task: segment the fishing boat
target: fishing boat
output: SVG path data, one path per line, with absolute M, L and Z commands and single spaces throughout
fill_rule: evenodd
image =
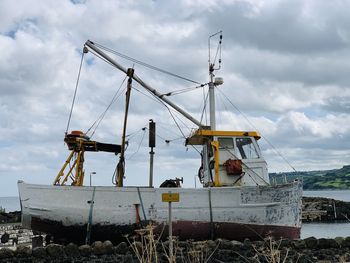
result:
M 220 238 L 239 240 L 245 239 L 260 240 L 267 236 L 279 238 L 298 239 L 300 235 L 301 223 L 301 210 L 302 182 L 297 180 L 280 184 L 270 183 L 266 162 L 257 143 L 261 136 L 255 131 L 228 131 L 216 130 L 215 111 L 215 89 L 224 82 L 221 78 L 214 78 L 215 65 L 209 62 L 209 72 L 210 80 L 208 84 L 210 115 L 210 126 L 206 126 L 140 79 L 131 68 L 127 69 L 123 67 L 92 41 L 88 40 L 84 46 L 84 52 L 93 52 L 128 76 L 128 84 L 123 133 L 120 145 L 103 143 L 93 141 L 83 132 L 73 131 L 65 135 L 65 141 L 70 151 L 70 155 L 55 179 L 52 185 L 29 184 L 18 180 L 18 185 L 22 214 L 22 227 L 46 233 L 55 237 L 83 243 L 93 240 L 119 240 L 150 223 L 157 229 L 164 229 L 163 234 L 167 232 L 168 212 L 168 202 L 163 202 L 164 194 L 176 194 L 179 198 L 172 205 L 172 233 L 182 239 L 202 240 Z M 179 179 L 165 181 L 160 187 L 153 187 L 153 157 L 150 164 L 149 186 L 123 186 L 125 158 L 125 134 L 132 81 L 136 81 L 153 95 L 194 123 L 197 127 L 186 139 L 186 144 L 201 148 L 201 161 L 198 165 L 198 175 L 202 184 L 202 188 L 183 188 Z M 84 154 L 88 151 L 101 151 L 119 154 L 119 161 L 115 178 L 115 186 L 84 186 Z M 155 123 L 150 121 L 150 136 L 151 158 L 154 145 Z

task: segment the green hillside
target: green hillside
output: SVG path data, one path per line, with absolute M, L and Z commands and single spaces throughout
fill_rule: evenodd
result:
M 346 165 L 339 169 L 328 170 L 318 171 L 290 172 L 284 173 L 270 173 L 271 182 L 275 181 L 278 183 L 285 181 L 292 181 L 298 178 L 303 179 L 303 190 L 312 190 L 335 189 L 350 189 L 350 165 Z

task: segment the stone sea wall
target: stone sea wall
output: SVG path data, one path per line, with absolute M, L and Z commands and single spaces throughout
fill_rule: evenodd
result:
M 27 229 L 22 228 L 21 224 L 19 223 L 16 223 L 12 224 L 0 224 L 0 248 L 5 247 L 11 247 L 16 244 L 31 244 L 33 236 L 34 236 L 32 231 Z
M 175 242 L 176 254 L 176 262 L 262 262 L 295 262 L 304 263 L 317 262 L 321 263 L 342 262 L 346 262 L 350 261 L 350 237 L 345 238 L 329 239 L 308 238 L 304 240 L 293 241 L 285 240 L 279 240 L 275 241 L 268 239 L 263 241 L 251 242 L 248 239 L 243 242 L 233 241 L 218 239 L 214 241 L 209 240 L 200 242 L 183 241 Z M 114 246 L 110 241 L 101 242 L 97 241 L 90 246 L 86 245 L 78 246 L 72 243 L 65 246 L 54 244 L 50 244 L 45 247 L 37 247 L 33 249 L 27 246 L 21 245 L 17 246 L 16 250 L 5 248 L 0 249 L 0 262 L 38 262 L 42 263 L 47 262 L 93 262 L 97 263 L 101 262 L 141 262 L 140 257 L 143 255 L 144 262 L 169 262 L 166 251 L 168 250 L 168 242 L 159 243 L 155 245 L 156 254 L 145 252 L 147 246 L 138 241 L 133 241 L 132 243 L 124 242 Z M 151 260 L 145 260 L 146 256 L 154 255 Z
M 314 197 L 303 197 L 302 218 L 304 222 L 330 222 L 328 223 L 339 221 L 350 221 L 350 202 L 341 201 L 328 198 Z

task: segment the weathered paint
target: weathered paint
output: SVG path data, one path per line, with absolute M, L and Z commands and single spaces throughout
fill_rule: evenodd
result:
M 260 186 L 207 188 L 195 189 L 182 188 L 110 187 L 95 187 L 94 209 L 92 215 L 92 240 L 99 236 L 104 239 L 108 237 L 108 233 L 118 233 L 122 234 L 130 233 L 136 228 L 141 227 L 138 223 L 141 216 L 141 221 L 151 221 L 160 226 L 167 222 L 169 204 L 162 202 L 162 193 L 178 192 L 181 197 L 179 203 L 173 203 L 172 209 L 174 234 L 184 238 L 206 239 L 211 231 L 218 237 L 237 239 L 248 237 L 254 239 L 259 239 L 266 234 L 271 232 L 271 235 L 295 239 L 299 237 L 301 224 L 301 201 L 302 191 L 301 182 L 295 182 L 279 186 Z M 19 180 L 18 184 L 22 210 L 22 223 L 24 227 L 57 235 L 61 231 L 68 238 L 85 235 L 90 209 L 93 187 L 57 186 L 50 186 L 27 184 Z M 140 211 L 135 211 L 138 206 Z

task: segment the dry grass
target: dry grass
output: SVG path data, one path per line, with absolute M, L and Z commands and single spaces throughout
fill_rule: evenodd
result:
M 129 244 L 137 258 L 140 263 L 146 263 L 159 262 L 159 256 L 157 252 L 157 245 L 159 242 L 159 238 L 156 238 L 155 234 L 154 233 L 154 226 L 151 225 L 153 224 L 149 224 L 145 229 L 137 230 L 136 233 L 138 234 L 140 241 L 137 241 L 135 236 L 132 238 L 132 242 L 127 238 Z
M 177 258 L 181 258 L 182 263 L 207 263 L 213 255 L 217 249 L 219 245 L 217 245 L 214 249 L 210 249 L 206 241 L 188 242 L 188 246 L 185 248 L 179 246 L 179 242 L 177 238 L 173 237 L 173 250 L 172 256 L 170 256 L 169 245 L 169 241 L 163 242 L 160 241 L 160 237 L 157 237 L 154 232 L 154 227 L 151 223 L 144 229 L 135 231 L 137 235 L 127 239 L 132 250 L 140 263 L 151 263 L 160 261 L 161 254 L 165 255 L 165 256 L 169 263 L 175 263 Z M 157 247 L 161 246 L 163 250 L 163 253 L 157 251 Z
M 187 253 L 187 262 L 192 263 L 207 263 L 213 255 L 219 246 L 219 244 L 217 244 L 215 248 L 212 251 L 209 247 L 207 241 L 198 241 L 196 242 L 190 242 L 190 245 L 189 250 Z
M 264 239 L 264 246 L 258 248 L 255 246 L 253 246 L 254 250 L 255 250 L 256 254 L 254 258 L 255 262 L 261 262 L 260 259 L 262 258 L 266 261 L 264 262 L 273 263 L 283 263 L 290 262 L 289 253 L 290 250 L 288 248 L 282 252 L 281 247 L 282 239 L 280 240 L 275 240 L 270 236 Z M 296 261 L 292 261 L 296 263 L 299 261 L 300 254 Z
M 155 235 L 154 231 L 155 227 L 150 223 L 145 229 L 137 230 L 136 233 L 138 235 L 127 239 L 132 250 L 140 263 L 155 263 L 166 260 L 170 263 L 180 262 L 185 263 L 208 263 L 219 247 L 220 243 L 215 244 L 213 241 L 195 241 L 179 242 L 177 238 L 173 238 L 173 256 L 170 256 L 169 245 L 169 241 L 163 242 Z M 253 252 L 254 250 L 256 255 L 248 258 L 241 255 L 237 252 L 233 252 L 241 257 L 242 262 L 252 263 L 250 262 L 260 263 L 264 262 L 273 263 L 287 263 L 291 262 L 296 263 L 299 261 L 300 254 L 297 259 L 289 254 L 290 250 L 287 248 L 281 248 L 282 240 L 275 240 L 271 237 L 267 237 L 261 244 L 252 246 Z M 208 242 L 212 242 L 210 246 Z

